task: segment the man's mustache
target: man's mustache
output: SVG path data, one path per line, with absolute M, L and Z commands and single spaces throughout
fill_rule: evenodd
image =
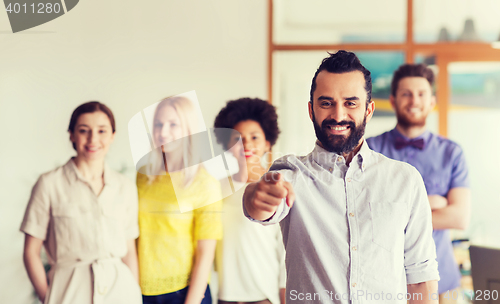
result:
M 322 123 L 321 127 L 324 129 L 330 126 L 332 127 L 337 126 L 344 126 L 346 125 L 353 129 L 355 128 L 355 123 L 352 121 L 347 121 L 345 120 L 338 122 L 334 119 L 325 119 Z

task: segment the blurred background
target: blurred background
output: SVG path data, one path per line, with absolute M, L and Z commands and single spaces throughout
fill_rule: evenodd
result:
M 32 187 L 40 174 L 63 164 L 74 154 L 67 131 L 70 115 L 79 104 L 92 100 L 102 101 L 112 109 L 117 121 L 117 134 L 107 159 L 111 167 L 135 180 L 135 171 L 128 141 L 127 122 L 134 114 L 165 97 L 195 90 L 207 127 L 212 126 L 215 116 L 228 100 L 245 96 L 269 99 L 278 109 L 281 135 L 273 151 L 273 158 L 289 153 L 306 154 L 312 149 L 316 138 L 307 113 L 310 84 L 316 68 L 329 51 L 344 49 L 355 51 L 373 76 L 373 94 L 376 104 L 375 116 L 367 127 L 366 137 L 379 134 L 394 127 L 396 120 L 388 101 L 392 72 L 403 62 L 423 62 L 431 65 L 437 75 L 436 90 L 439 104 L 428 120 L 429 129 L 459 143 L 465 151 L 469 167 L 472 192 L 472 221 L 467 231 L 452 231 L 454 240 L 467 239 L 469 243 L 500 248 L 500 195 L 497 190 L 500 180 L 499 136 L 500 130 L 500 49 L 496 49 L 500 34 L 500 0 L 350 0 L 251 0 L 153 0 L 145 2 L 84 0 L 68 13 L 43 25 L 13 35 L 6 12 L 0 13 L 0 127 L 3 132 L 0 152 L 2 167 L 0 175 L 0 297 L 2 303 L 37 303 L 22 262 L 23 236 L 19 228 Z M 467 246 L 458 245 L 456 254 L 464 273 L 464 289 L 471 290 Z

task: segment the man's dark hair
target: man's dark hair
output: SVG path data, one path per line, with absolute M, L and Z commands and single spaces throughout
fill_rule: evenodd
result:
M 426 78 L 432 88 L 434 84 L 434 75 L 433 71 L 424 64 L 404 64 L 399 67 L 395 72 L 391 84 L 391 95 L 396 97 L 397 88 L 398 90 L 398 85 L 400 80 L 406 77 L 422 77 Z
M 354 71 L 359 71 L 363 73 L 365 81 L 365 89 L 367 93 L 367 99 L 366 108 L 371 100 L 372 86 L 371 74 L 361 63 L 358 57 L 354 53 L 345 51 L 340 49 L 337 53 L 328 53 L 330 56 L 323 59 L 312 80 L 311 88 L 310 93 L 310 102 L 313 103 L 313 95 L 316 88 L 316 80 L 317 76 L 321 71 L 325 70 L 330 73 L 346 73 Z
M 271 146 L 275 144 L 280 132 L 277 121 L 277 115 L 275 107 L 270 104 L 266 101 L 256 98 L 240 98 L 240 99 L 228 101 L 226 105 L 218 114 L 214 123 L 215 132 L 218 142 L 222 144 L 226 149 L 230 138 L 224 135 L 226 132 L 217 132 L 217 128 L 234 128 L 240 121 L 252 120 L 259 123 L 264 132 L 265 139 L 270 142 Z

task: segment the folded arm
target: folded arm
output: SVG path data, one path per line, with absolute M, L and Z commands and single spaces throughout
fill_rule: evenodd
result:
M 466 229 L 470 220 L 470 189 L 459 187 L 457 188 L 452 188 L 448 193 L 447 197 L 442 199 L 447 199 L 447 205 L 443 208 L 432 210 L 432 219 L 433 229 L 437 230 L 440 229 Z

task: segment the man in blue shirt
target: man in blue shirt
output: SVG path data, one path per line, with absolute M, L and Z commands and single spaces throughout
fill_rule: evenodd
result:
M 429 68 L 422 64 L 404 64 L 396 71 L 392 79 L 390 101 L 396 113 L 397 119 L 397 124 L 395 128 L 378 136 L 366 139 L 370 148 L 390 158 L 411 164 L 419 171 L 423 178 L 428 196 L 432 212 L 433 238 L 435 242 L 440 280 L 438 286 L 438 292 L 440 296 L 440 303 L 448 303 L 453 300 L 451 291 L 460 286 L 460 280 L 461 276 L 453 255 L 453 250 L 448 229 L 466 229 L 470 216 L 470 194 L 468 172 L 463 152 L 459 145 L 447 139 L 432 133 L 426 129 L 426 118 L 434 107 L 436 102 L 432 90 L 434 79 L 434 73 Z

